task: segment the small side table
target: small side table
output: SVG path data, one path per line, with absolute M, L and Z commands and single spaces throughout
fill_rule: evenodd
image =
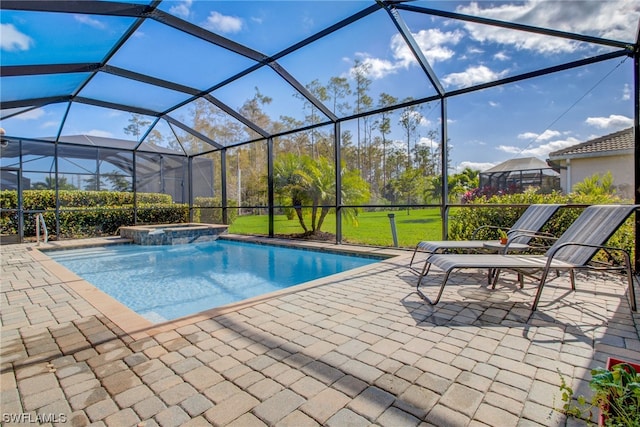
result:
M 495 241 L 488 241 L 483 244 L 483 248 L 490 250 L 494 252 L 502 253 L 506 253 L 507 246 L 510 251 L 523 251 L 531 248 L 529 245 L 521 243 L 514 243 L 502 244 L 497 240 Z
M 503 244 L 497 240 L 495 241 L 488 241 L 483 244 L 483 248 L 490 251 L 505 254 L 507 253 L 507 247 L 509 251 L 522 251 L 526 250 L 530 248 L 530 246 L 526 244 L 512 242 L 507 244 Z M 489 272 L 488 278 L 490 283 L 493 282 L 495 287 L 495 281 L 498 279 L 495 277 L 497 273 L 495 269 L 491 268 Z M 518 277 L 520 284 L 520 289 L 524 286 L 522 273 L 518 272 Z

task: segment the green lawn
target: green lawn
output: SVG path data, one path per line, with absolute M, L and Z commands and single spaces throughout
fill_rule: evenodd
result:
M 441 220 L 438 208 L 424 209 L 360 213 L 357 218 L 357 224 L 352 223 L 350 219 L 342 219 L 343 242 L 380 246 L 393 246 L 393 239 L 388 214 L 393 213 L 396 226 L 399 247 L 412 248 L 419 240 L 441 240 Z M 268 215 L 247 215 L 236 218 L 234 222 L 229 229 L 229 233 L 240 234 L 257 234 L 264 235 L 268 234 Z M 288 220 L 285 215 L 277 215 L 274 219 L 274 228 L 275 234 L 298 234 L 303 232 L 297 219 Z M 321 231 L 335 234 L 335 216 L 330 214 L 326 218 Z M 309 227 L 310 221 L 307 217 L 306 222 Z

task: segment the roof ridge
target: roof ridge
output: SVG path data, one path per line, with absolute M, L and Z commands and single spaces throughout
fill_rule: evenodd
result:
M 621 148 L 601 147 L 604 143 L 612 142 L 628 135 L 633 135 L 633 127 L 629 127 L 615 132 L 592 139 L 566 148 L 549 153 L 549 157 L 559 156 L 565 154 L 582 152 L 587 150 L 582 150 L 585 148 L 591 147 L 595 148 L 587 151 L 591 152 L 614 151 L 622 149 L 626 149 L 626 147 Z M 629 148 L 633 148 L 632 138 L 628 139 L 631 143 Z M 623 145 L 627 141 L 622 140 Z

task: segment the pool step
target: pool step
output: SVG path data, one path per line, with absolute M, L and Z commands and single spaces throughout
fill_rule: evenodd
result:
M 47 252 L 47 255 L 53 259 L 62 261 L 66 259 L 83 259 L 99 257 L 118 257 L 125 256 L 128 254 L 105 247 L 97 247 L 95 248 L 86 248 L 75 250 L 53 251 Z

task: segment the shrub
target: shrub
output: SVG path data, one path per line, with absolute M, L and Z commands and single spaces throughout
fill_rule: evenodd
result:
M 468 203 L 472 205 L 476 205 L 481 207 L 460 209 L 451 217 L 449 229 L 450 238 L 456 240 L 463 240 L 471 238 L 474 230 L 483 225 L 491 225 L 506 229 L 512 226 L 529 204 L 559 204 L 580 205 L 613 204 L 623 203 L 624 201 L 613 195 L 606 194 L 590 195 L 572 193 L 565 195 L 555 192 L 548 194 L 539 194 L 532 190 L 522 193 L 498 196 L 493 196 L 487 199 L 478 198 Z M 582 208 L 567 207 L 559 210 L 540 231 L 560 236 L 582 212 Z M 629 218 L 608 241 L 607 245 L 624 249 L 629 252 L 633 260 L 634 252 L 634 229 L 633 218 Z M 484 234 L 478 232 L 477 239 L 494 239 L 498 236 L 489 231 Z M 524 205 L 521 207 L 490 206 L 493 205 Z M 601 252 L 597 258 L 601 260 L 605 258 Z M 616 261 L 621 262 L 620 258 L 616 257 Z
M 17 197 L 17 192 L 13 190 L 0 190 L 0 208 L 5 209 L 16 209 L 18 204 Z
M 479 197 L 469 201 L 468 205 L 479 206 L 472 208 L 461 208 L 452 217 L 450 222 L 449 233 L 451 239 L 458 240 L 470 239 L 475 229 L 483 225 L 491 225 L 505 229 L 510 228 L 522 214 L 528 204 L 555 203 L 567 203 L 564 196 L 557 192 L 544 195 L 530 190 L 525 192 L 505 195 L 494 195 L 488 198 L 484 197 Z M 547 228 L 555 228 L 561 225 L 557 221 L 558 213 L 549 221 Z M 478 234 L 477 239 L 492 239 L 498 237 L 487 230 L 486 234 Z M 522 205 L 509 207 L 499 206 L 490 206 L 495 204 L 514 205 Z M 561 228 L 563 232 L 567 227 Z M 550 232 L 552 230 L 543 230 Z M 570 224 L 571 220 L 566 224 Z
M 594 393 L 589 401 L 584 395 L 574 396 L 574 391 L 566 382 L 564 377 L 559 371 L 561 383 L 560 388 L 563 403 L 562 408 L 553 408 L 566 415 L 583 421 L 590 425 L 598 408 L 600 414 L 599 425 L 615 427 L 622 426 L 640 426 L 640 369 L 640 365 L 610 358 L 607 364 L 607 368 L 598 367 L 591 370 L 591 379 L 588 385 Z
M 120 226 L 129 226 L 134 224 L 134 210 L 132 205 L 127 206 L 114 206 L 79 208 L 68 209 L 64 208 L 60 210 L 60 238 L 74 238 L 107 235 L 116 235 Z M 160 205 L 146 204 L 138 207 L 138 223 L 175 223 L 188 222 L 189 216 L 188 205 L 182 204 Z M 43 214 L 47 227 L 50 233 L 55 230 L 55 210 L 47 210 Z M 35 236 L 35 216 L 30 216 L 25 222 L 25 236 Z
M 496 187 L 486 186 L 479 188 L 475 188 L 467 191 L 462 195 L 461 200 L 462 203 L 472 203 L 480 199 L 485 201 L 489 198 L 495 196 L 499 196 L 518 193 L 520 191 L 518 187 L 512 184 L 508 188 L 504 189 L 500 189 Z
M 145 203 L 143 204 L 139 204 L 137 214 L 139 222 L 147 224 L 164 223 L 172 223 L 189 222 L 189 208 L 187 204 L 174 204 L 166 205 Z
M 133 210 L 131 206 L 129 207 L 115 208 L 111 207 L 97 208 L 76 208 L 72 210 L 61 210 L 59 215 L 60 219 L 60 237 L 73 238 L 106 235 L 114 235 L 120 226 L 133 224 Z M 55 212 L 49 210 L 45 215 L 45 222 L 49 223 L 49 219 L 55 225 Z
M 196 222 L 219 224 L 223 224 L 222 211 L 222 200 L 217 197 L 196 197 L 194 201 L 194 218 Z M 227 211 L 228 225 L 231 225 L 238 215 L 238 210 L 230 207 L 233 207 L 237 205 L 233 201 L 229 203 L 229 208 Z
M 129 192 L 93 191 L 77 191 L 61 190 L 58 192 L 60 207 L 59 218 L 60 224 L 59 237 L 85 237 L 115 234 L 120 226 L 134 225 L 134 194 Z M 189 218 L 188 204 L 174 204 L 170 195 L 155 193 L 137 193 L 138 209 L 138 221 L 145 223 L 168 223 L 187 222 Z M 49 233 L 55 233 L 56 221 L 55 215 L 56 207 L 56 192 L 52 190 L 24 190 L 23 195 L 23 207 L 25 211 L 41 211 Z M 14 210 L 14 212 L 3 212 L 0 218 L 0 232 L 4 234 L 16 234 L 18 229 L 17 194 L 16 190 L 1 190 L 0 195 L 0 205 L 3 210 Z M 35 236 L 35 214 L 26 214 L 24 218 L 24 236 Z

